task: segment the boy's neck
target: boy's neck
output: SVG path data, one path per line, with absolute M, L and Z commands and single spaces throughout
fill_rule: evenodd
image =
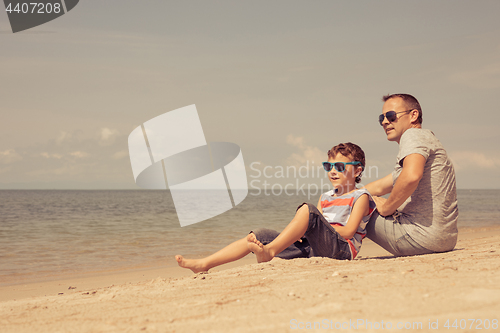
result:
M 355 186 L 351 186 L 353 187 L 346 188 L 344 191 L 340 191 L 342 190 L 338 188 L 334 189 L 335 195 L 339 196 L 350 193 L 351 192 L 357 189 Z

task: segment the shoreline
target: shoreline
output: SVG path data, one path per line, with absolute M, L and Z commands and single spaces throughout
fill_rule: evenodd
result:
M 60 276 L 47 277 L 40 281 L 27 280 L 23 282 L 3 283 L 0 287 L 0 302 L 38 297 L 42 296 L 67 295 L 89 290 L 124 284 L 137 283 L 158 278 L 173 279 L 195 276 L 190 270 L 181 268 L 176 264 L 167 264 L 163 261 L 154 265 L 130 267 L 119 269 L 70 274 L 64 274 Z M 481 238 L 496 234 L 500 235 L 500 226 L 491 226 L 489 227 L 469 227 L 459 228 L 458 240 L 461 241 Z M 365 240 L 360 252 L 354 261 L 375 258 L 394 258 L 394 256 L 377 245 L 370 240 Z M 256 264 L 255 256 L 251 254 L 236 262 L 229 263 L 210 270 L 210 273 L 222 271 L 241 266 Z M 455 251 L 459 245 L 458 241 Z

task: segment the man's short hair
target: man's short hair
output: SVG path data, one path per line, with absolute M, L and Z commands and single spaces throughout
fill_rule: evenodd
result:
M 357 161 L 361 162 L 363 169 L 365 168 L 365 155 L 363 150 L 357 145 L 350 142 L 345 143 L 341 143 L 331 148 L 327 153 L 329 158 L 333 158 L 339 153 L 353 161 Z M 355 182 L 360 184 L 361 180 L 361 174 L 355 178 Z
M 420 105 L 418 101 L 414 96 L 407 94 L 389 94 L 382 97 L 383 102 L 385 102 L 390 99 L 400 97 L 398 98 L 402 98 L 407 107 L 408 110 L 412 110 L 415 109 L 419 111 L 419 115 L 417 121 L 417 123 L 422 124 L 422 110 Z

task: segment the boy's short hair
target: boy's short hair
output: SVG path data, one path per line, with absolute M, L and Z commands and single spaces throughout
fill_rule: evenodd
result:
M 345 143 L 341 143 L 331 148 L 327 153 L 329 158 L 333 158 L 339 153 L 353 161 L 357 161 L 361 162 L 363 169 L 365 168 L 365 155 L 363 150 L 357 145 L 350 142 Z M 357 176 L 355 182 L 360 184 L 361 180 L 361 175 Z

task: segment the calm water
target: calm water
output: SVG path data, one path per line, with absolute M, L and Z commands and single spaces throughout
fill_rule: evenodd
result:
M 174 264 L 173 255 L 178 254 L 198 256 L 212 252 L 245 235 L 253 228 L 264 227 L 282 230 L 293 216 L 297 205 L 305 201 L 316 203 L 318 197 L 296 196 L 277 196 L 252 193 L 236 208 L 212 219 L 181 228 L 168 191 L 130 190 L 126 191 L 0 190 L 0 284 L 8 284 L 25 280 L 43 279 L 58 275 L 139 266 Z M 500 190 L 460 190 L 458 194 L 460 215 L 459 226 L 465 227 L 500 225 Z

